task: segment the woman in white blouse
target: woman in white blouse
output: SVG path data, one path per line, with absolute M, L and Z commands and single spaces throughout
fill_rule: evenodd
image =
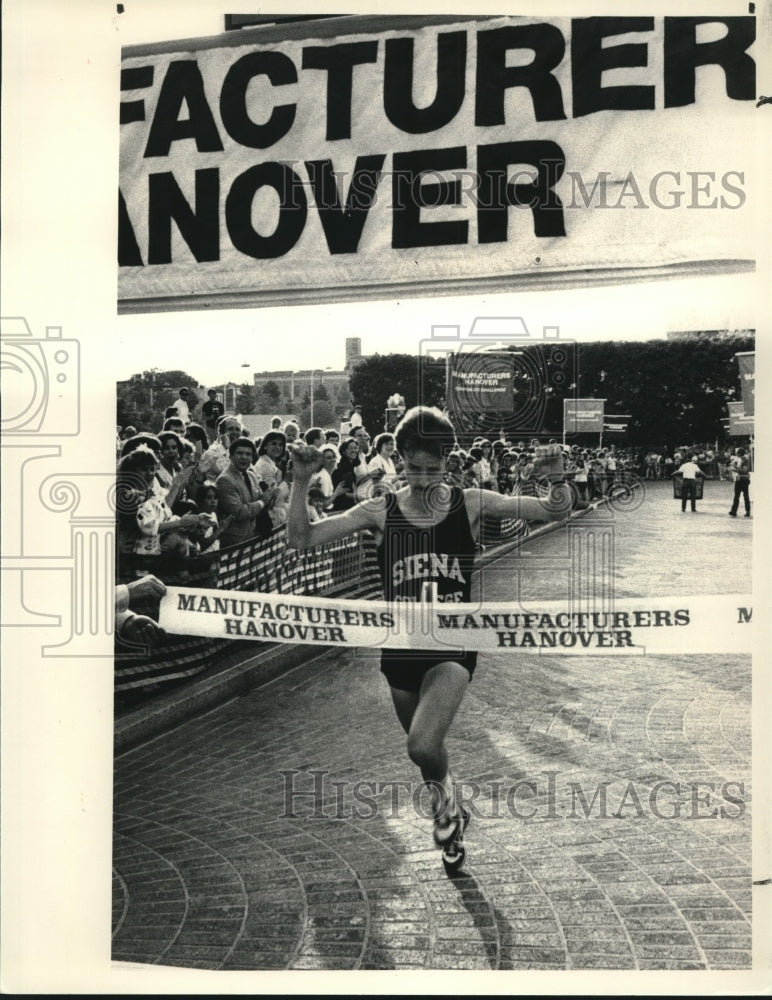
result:
M 382 469 L 381 482 L 394 482 L 398 473 L 392 459 L 396 447 L 394 435 L 387 433 L 378 434 L 373 443 L 372 455 L 367 465 L 367 472 L 372 473 Z

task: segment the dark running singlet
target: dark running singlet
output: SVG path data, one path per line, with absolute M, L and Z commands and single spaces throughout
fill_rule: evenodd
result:
M 386 494 L 386 517 L 382 541 L 377 549 L 386 601 L 418 602 L 427 586 L 436 586 L 435 601 L 447 603 L 469 602 L 471 598 L 471 580 L 476 550 L 466 509 L 463 490 L 453 485 L 447 515 L 437 524 L 414 524 L 405 518 L 393 493 Z M 388 649 L 381 653 L 381 669 L 392 687 L 417 691 L 426 672 L 439 662 L 454 661 L 465 667 L 471 676 L 476 666 L 477 653 L 438 650 Z

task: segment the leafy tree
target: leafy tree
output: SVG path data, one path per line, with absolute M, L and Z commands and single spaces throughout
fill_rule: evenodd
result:
M 754 350 L 755 339 L 752 332 L 724 333 L 717 336 L 706 334 L 688 338 L 636 342 L 608 341 L 577 344 L 575 362 L 555 354 L 555 348 L 536 345 L 520 349 L 515 361 L 513 409 L 486 413 L 460 411 L 448 400 L 460 441 L 467 443 L 477 433 L 495 437 L 502 428 L 511 439 L 562 437 L 564 398 L 605 398 L 605 414 L 629 414 L 628 437 L 631 445 L 674 449 L 677 445 L 723 440 L 727 403 L 739 398 L 739 374 L 734 354 Z M 436 405 L 446 393 L 444 364 L 402 354 L 369 357 L 356 368 L 349 379 L 352 399 L 361 404 L 364 422 L 371 432 L 381 429 L 387 397 L 400 389 L 409 407 L 419 402 Z
M 629 413 L 629 440 L 633 445 L 667 447 L 672 451 L 677 445 L 722 440 L 724 435 L 722 420 L 727 414 L 727 403 L 737 397 L 739 381 L 735 353 L 754 349 L 755 338 L 750 334 L 706 336 L 682 340 L 656 340 L 636 343 L 616 342 L 600 342 L 580 346 L 578 395 L 606 399 L 605 413 Z
M 178 397 L 179 388 L 186 386 L 190 389 L 188 404 L 192 415 L 199 401 L 194 389 L 200 385 L 197 380 L 182 370 L 160 371 L 154 368 L 135 375 L 128 381 L 119 383 L 117 391 L 117 423 L 122 427 L 133 425 L 139 430 L 159 431 L 162 427 L 165 411 Z
M 243 383 L 240 388 L 236 398 L 236 408 L 238 413 L 248 415 L 256 412 L 257 402 L 255 388 L 247 383 Z
M 281 395 L 280 385 L 273 380 L 267 380 L 262 389 L 262 394 L 273 410 L 277 409 Z
M 299 415 L 300 422 L 303 429 L 308 429 L 311 425 L 326 427 L 334 426 L 336 423 L 336 417 L 335 412 L 331 404 L 326 400 L 317 400 L 316 395 L 314 401 L 313 422 L 311 418 L 310 404 L 302 409 Z
M 361 405 L 364 424 L 373 435 L 383 429 L 387 398 L 394 392 L 402 392 L 407 408 L 420 404 L 437 405 L 445 394 L 445 367 L 428 364 L 426 359 L 406 354 L 376 355 L 366 359 L 356 366 L 349 379 L 349 386 L 352 399 Z

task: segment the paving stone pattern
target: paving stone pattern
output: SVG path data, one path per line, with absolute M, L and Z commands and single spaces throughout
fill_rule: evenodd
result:
M 750 780 L 750 657 L 737 655 L 634 657 L 484 656 L 448 738 L 449 752 L 473 811 L 463 872 L 449 878 L 433 845 L 418 771 L 409 761 L 374 649 L 331 654 L 120 756 L 115 765 L 113 960 L 207 969 L 748 969 L 751 964 Z M 718 593 L 745 589 L 736 567 L 750 567 L 751 522 L 727 518 L 731 484 L 710 482 L 697 514 L 681 513 L 666 484 L 649 484 L 641 508 L 614 514 L 612 552 L 606 582 L 617 596 Z M 573 573 L 565 566 L 566 532 L 555 532 L 486 569 L 481 585 L 487 600 L 559 598 Z M 598 511 L 583 522 L 601 538 L 608 532 L 609 515 Z

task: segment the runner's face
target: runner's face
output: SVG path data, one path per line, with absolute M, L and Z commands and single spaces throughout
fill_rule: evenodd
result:
M 404 472 L 410 489 L 414 493 L 423 495 L 429 489 L 441 483 L 445 468 L 445 461 L 432 454 L 422 451 L 407 453 L 404 458 Z

